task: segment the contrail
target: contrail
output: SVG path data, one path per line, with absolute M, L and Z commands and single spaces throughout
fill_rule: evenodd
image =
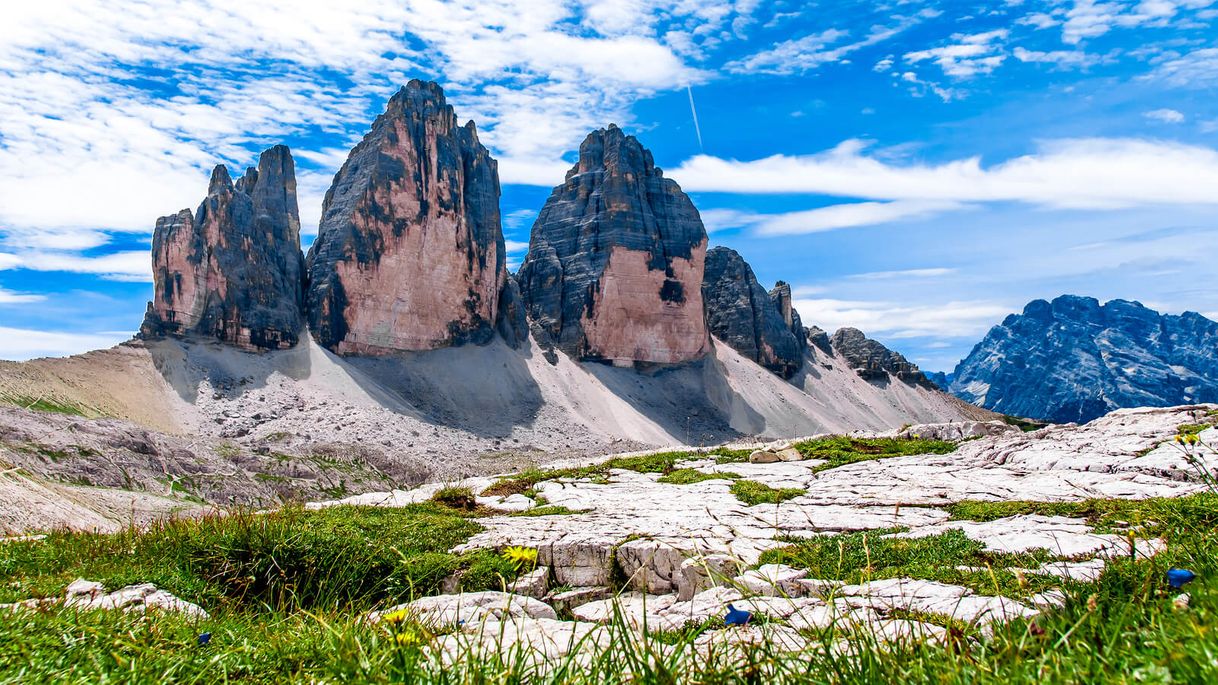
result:
M 692 89 L 690 85 L 687 85 L 687 92 L 689 97 L 689 101 L 697 138 L 699 143 L 700 151 L 704 152 L 704 148 L 698 119 L 692 93 Z

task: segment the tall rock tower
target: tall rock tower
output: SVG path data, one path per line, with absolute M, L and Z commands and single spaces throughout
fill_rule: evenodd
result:
M 781 282 L 772 293 L 767 293 L 757 280 L 750 266 L 735 250 L 720 246 L 707 252 L 705 279 L 702 286 L 703 296 L 707 304 L 707 321 L 712 334 L 744 356 L 785 378 L 790 378 L 803 364 L 804 336 L 798 315 L 791 306 L 789 286 Z
M 300 248 L 300 228 L 293 160 L 287 146 L 274 146 L 261 154 L 257 168 L 251 168 L 234 184 L 225 165 L 213 169 L 207 196 L 193 215 L 188 208 L 157 220 L 152 247 L 154 291 L 140 334 L 144 339 L 167 335 L 211 338 L 250 350 L 283 349 L 297 344 L 303 325 L 303 259 Z
M 666 178 L 637 139 L 612 126 L 590 133 L 580 146 L 578 163 L 568 172 L 564 183 L 554 189 L 533 227 L 529 253 L 517 276 L 528 313 L 565 352 L 577 358 L 625 364 L 636 362 L 672 364 L 701 358 L 709 349 L 710 341 L 703 310 L 702 287 L 707 235 L 696 208 L 675 182 Z
M 386 111 L 375 120 L 369 133 L 351 152 L 326 195 L 318 238 L 309 252 L 307 306 L 312 334 L 319 343 L 341 354 L 384 354 L 407 350 L 427 350 L 470 342 L 485 343 L 494 335 L 501 298 L 508 283 L 498 201 L 500 192 L 496 162 L 479 142 L 473 121 L 461 126 L 438 84 L 413 80 L 390 99 Z

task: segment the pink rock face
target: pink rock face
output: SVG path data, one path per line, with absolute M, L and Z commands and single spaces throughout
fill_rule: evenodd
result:
M 529 252 L 517 276 L 527 310 L 539 330 L 559 348 L 575 358 L 625 365 L 633 362 L 675 364 L 701 359 L 711 348 L 704 312 L 702 286 L 708 237 L 696 208 L 678 185 L 654 165 L 652 155 L 633 137 L 612 126 L 589 134 L 581 145 L 579 160 L 561 185 L 555 187 L 534 225 Z
M 669 278 L 664 272 L 650 269 L 651 253 L 614 246 L 591 307 L 592 315 L 584 318 L 583 325 L 590 354 L 620 364 L 637 361 L 652 363 L 677 363 L 699 358 L 709 351 L 709 338 L 704 321 L 701 285 L 706 249 L 706 240 L 693 249 L 690 259 L 673 258 L 671 266 L 673 275 Z M 659 295 L 666 286 L 671 288 L 674 280 L 688 296 L 679 301 L 666 301 Z
M 319 237 L 309 256 L 311 281 L 309 295 L 311 328 L 320 343 L 341 354 L 387 354 L 399 351 L 428 350 L 466 342 L 486 342 L 493 336 L 500 295 L 507 278 L 498 206 L 499 191 L 496 164 L 478 140 L 472 124 L 460 126 L 437 85 L 414 81 L 391 99 L 388 109 L 350 156 L 327 195 Z
M 163 236 L 161 249 L 153 249 L 153 274 L 165 274 L 164 284 L 158 290 L 158 296 L 149 304 L 150 312 L 166 325 L 185 330 L 195 327 L 202 315 L 202 301 L 199 294 L 206 291 L 207 277 L 212 265 L 197 265 L 194 251 L 195 237 L 193 213 L 185 208 L 177 214 L 158 219 L 154 235 Z

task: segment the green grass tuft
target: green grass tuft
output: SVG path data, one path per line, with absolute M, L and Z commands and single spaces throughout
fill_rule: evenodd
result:
M 560 515 L 574 515 L 586 513 L 591 510 L 574 510 L 562 505 L 542 505 L 530 509 L 509 514 L 509 516 L 518 517 L 530 517 Z
M 903 577 L 924 579 L 966 586 L 985 594 L 1002 594 L 1013 597 L 1030 595 L 1060 584 L 1059 579 L 1031 574 L 1022 580 L 1008 568 L 1035 568 L 1055 558 L 1047 551 L 1024 554 L 987 553 L 982 544 L 967 537 L 960 530 L 951 530 L 939 535 L 920 538 L 898 538 L 886 537 L 891 531 L 871 531 L 813 538 L 782 548 L 766 551 L 761 555 L 760 564 L 779 563 L 808 570 L 811 577 L 857 584 L 875 580 Z M 992 570 L 957 570 L 958 566 Z
M 735 480 L 729 491 L 742 502 L 750 506 L 761 504 L 777 504 L 805 494 L 805 490 L 797 488 L 774 488 L 759 482 L 745 479 Z
M 944 454 L 952 452 L 956 449 L 956 443 L 936 440 L 889 438 L 855 438 L 843 436 L 833 436 L 796 443 L 792 446 L 808 459 L 822 459 L 828 462 L 814 468 L 817 472 L 839 467 L 848 464 L 883 458 L 924 454 Z
M 337 507 L 316 511 L 292 508 L 265 515 L 245 513 L 163 523 L 147 531 L 128 531 L 113 535 L 54 532 L 41 544 L 0 544 L 0 603 L 35 596 L 57 596 L 77 576 L 99 581 L 111 589 L 146 581 L 209 608 L 262 606 L 296 608 L 367 606 L 382 600 L 425 595 L 436 591 L 444 578 L 458 571 L 486 567 L 496 555 L 489 551 L 458 555 L 447 552 L 481 529 L 476 523 L 432 503 L 396 508 Z M 493 589 L 501 584 L 487 573 L 470 577 L 468 588 Z
M 659 478 L 658 482 L 670 484 L 683 485 L 691 484 L 709 480 L 733 480 L 739 479 L 743 476 L 729 472 L 708 473 L 690 468 L 685 468 L 673 471 Z

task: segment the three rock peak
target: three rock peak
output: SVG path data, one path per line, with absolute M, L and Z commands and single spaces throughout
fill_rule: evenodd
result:
M 234 183 L 225 165 L 214 167 L 206 197 L 195 212 L 184 210 L 157 220 L 153 243 L 154 293 L 140 335 L 207 337 L 252 351 L 295 346 L 307 330 L 318 343 L 339 354 L 380 355 L 491 341 L 497 334 L 516 347 L 533 335 L 543 347 L 556 347 L 575 358 L 620 364 L 677 364 L 703 358 L 712 348 L 712 334 L 772 371 L 789 378 L 801 365 L 809 337 L 793 308 L 790 287 L 781 281 L 767 294 L 742 258 L 726 247 L 707 251 L 708 236 L 697 210 L 675 181 L 665 178 L 642 143 L 613 124 L 589 133 L 579 148 L 579 159 L 539 212 L 526 258 L 516 277 L 508 273 L 500 215 L 498 165 L 478 139 L 473 121 L 460 127 L 438 84 L 414 79 L 396 93 L 336 175 L 324 201 L 318 237 L 305 258 L 301 253 L 294 163 L 289 149 L 279 144 L 263 152 L 257 165 Z

